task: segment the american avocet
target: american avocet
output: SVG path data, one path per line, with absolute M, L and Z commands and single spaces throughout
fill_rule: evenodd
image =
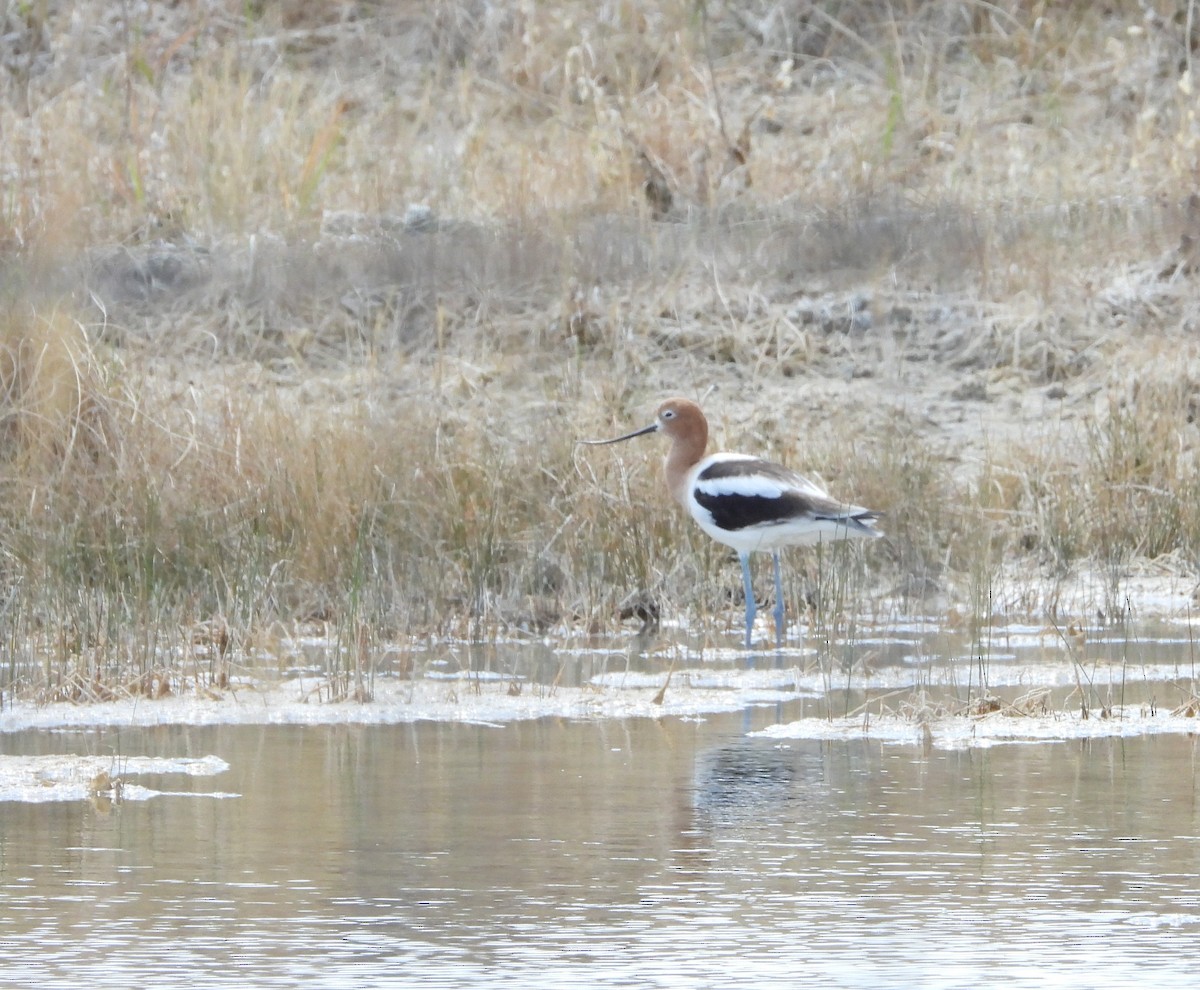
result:
M 660 404 L 653 424 L 612 440 L 581 441 L 593 445 L 613 444 L 654 432 L 663 432 L 672 442 L 664 463 L 666 482 L 672 495 L 711 538 L 737 551 L 742 569 L 746 605 L 745 624 L 747 649 L 751 644 L 751 630 L 757 610 L 752 588 L 749 560 L 751 551 L 769 551 L 773 554 L 776 601 L 774 611 L 777 641 L 783 643 L 784 615 L 779 549 L 787 546 L 814 545 L 827 541 L 883 536 L 873 525 L 881 513 L 835 500 L 817 485 L 786 467 L 744 454 L 716 453 L 706 456 L 708 424 L 699 406 L 686 398 L 670 398 Z

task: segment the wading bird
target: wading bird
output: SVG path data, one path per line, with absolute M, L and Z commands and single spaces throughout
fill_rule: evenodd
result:
M 770 551 L 774 557 L 775 601 L 774 613 L 777 642 L 783 644 L 784 610 L 780 558 L 780 548 L 854 538 L 870 538 L 884 535 L 873 526 L 881 513 L 834 500 L 815 483 L 780 465 L 740 453 L 716 453 L 705 456 L 709 427 L 700 406 L 685 398 L 671 398 L 660 403 L 653 424 L 611 440 L 580 441 L 592 445 L 613 444 L 654 432 L 662 432 L 672 441 L 664 463 L 666 483 L 672 495 L 711 538 L 738 551 L 744 583 L 746 648 L 750 648 L 752 627 L 757 610 L 752 589 L 749 556 L 753 551 Z

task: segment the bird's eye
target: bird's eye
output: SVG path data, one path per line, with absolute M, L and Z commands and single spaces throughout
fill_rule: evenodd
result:
M 665 420 L 673 419 L 677 413 L 672 409 L 666 409 L 661 413 L 661 418 Z

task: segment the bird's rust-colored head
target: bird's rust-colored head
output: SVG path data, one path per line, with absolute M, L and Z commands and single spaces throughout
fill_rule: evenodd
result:
M 609 440 L 585 440 L 579 442 L 591 445 L 604 445 L 617 443 L 654 432 L 662 432 L 673 441 L 664 464 L 667 483 L 674 497 L 682 504 L 686 504 L 685 482 L 688 472 L 703 458 L 708 439 L 708 428 L 706 419 L 698 404 L 688 399 L 675 396 L 660 403 L 653 424 Z
M 707 443 L 708 429 L 706 418 L 698 405 L 689 399 L 676 397 L 665 400 L 660 404 L 656 412 L 656 428 L 674 441 L 687 443 L 690 447 L 698 443 L 702 453 Z
M 605 440 L 583 440 L 578 442 L 590 445 L 606 445 L 621 442 L 654 432 L 661 432 L 677 443 L 681 442 L 693 448 L 698 443 L 702 452 L 707 443 L 708 429 L 706 419 L 698 404 L 686 398 L 674 397 L 662 401 L 656 411 L 655 421 L 650 425 L 618 437 Z

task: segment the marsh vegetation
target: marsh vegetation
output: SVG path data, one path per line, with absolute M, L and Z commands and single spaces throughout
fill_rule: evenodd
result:
M 1198 278 L 1200 131 L 1191 4 L 1154 0 L 1102 4 L 963 1 L 483 3 L 52 3 L 0 7 L 0 599 L 3 696 L 85 699 L 169 691 L 183 676 L 219 687 L 233 662 L 279 657 L 279 638 L 315 626 L 331 637 L 349 696 L 385 645 L 450 637 L 606 634 L 652 610 L 723 635 L 737 626 L 738 569 L 667 503 L 652 442 L 617 454 L 577 451 L 573 441 L 641 426 L 665 393 L 701 399 L 722 447 L 754 451 L 820 476 L 833 493 L 886 512 L 887 542 L 839 562 L 797 555 L 789 609 L 835 637 L 846 622 L 910 610 L 983 625 L 993 613 L 1065 609 L 1054 589 L 1082 570 L 1103 576 L 1094 595 L 1070 605 L 1112 620 L 1131 608 L 1125 577 L 1149 569 L 1190 581 L 1200 537 Z

